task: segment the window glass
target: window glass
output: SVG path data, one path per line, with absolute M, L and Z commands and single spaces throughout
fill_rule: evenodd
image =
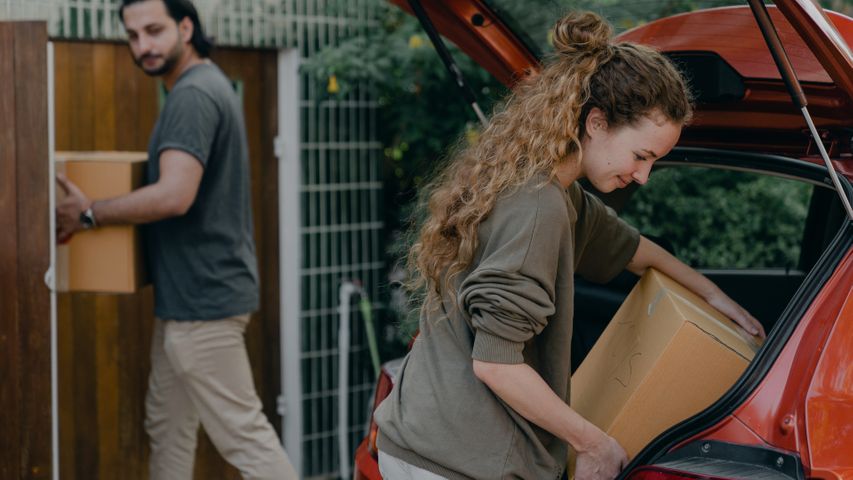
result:
M 647 183 L 636 191 L 620 214 L 625 220 L 638 228 L 643 234 L 661 238 L 662 243 L 669 243 L 681 260 L 696 268 L 797 268 L 809 201 L 814 187 L 806 183 L 771 176 L 728 170 L 693 167 L 664 167 L 655 170 Z

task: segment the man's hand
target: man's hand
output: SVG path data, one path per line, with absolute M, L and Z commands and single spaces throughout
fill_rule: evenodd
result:
M 56 206 L 56 238 L 59 243 L 63 243 L 69 239 L 71 235 L 83 227 L 80 221 L 80 214 L 92 206 L 92 201 L 73 183 L 62 174 L 57 174 L 56 178 L 58 185 L 62 188 L 66 195 Z
M 627 454 L 615 439 L 603 433 L 599 442 L 592 444 L 588 450 L 578 451 L 574 479 L 579 480 L 612 480 L 621 472 L 628 463 Z

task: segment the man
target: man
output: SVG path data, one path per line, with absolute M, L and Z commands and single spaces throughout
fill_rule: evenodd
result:
M 204 35 L 196 10 L 189 0 L 123 0 L 119 13 L 128 35 L 130 50 L 137 65 L 150 76 L 161 76 L 169 94 L 150 139 L 147 185 L 124 196 L 92 202 L 78 188 L 62 176 L 57 179 L 68 195 L 57 207 L 57 237 L 63 240 L 78 230 L 114 224 L 145 224 L 145 239 L 155 294 L 155 321 L 145 426 L 151 441 L 150 476 L 154 479 L 192 479 L 197 430 L 200 422 L 223 458 L 239 469 L 245 479 L 297 479 L 296 474 L 265 415 L 254 388 L 243 336 L 250 314 L 259 307 L 258 279 L 251 214 L 247 139 L 240 103 L 227 77 L 207 58 L 213 45 Z

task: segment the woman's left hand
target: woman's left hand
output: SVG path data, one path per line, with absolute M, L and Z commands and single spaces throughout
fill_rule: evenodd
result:
M 762 339 L 767 338 L 764 329 L 760 322 L 742 307 L 719 289 L 717 289 L 706 298 L 707 302 L 719 311 L 730 318 L 752 335 L 756 336 Z

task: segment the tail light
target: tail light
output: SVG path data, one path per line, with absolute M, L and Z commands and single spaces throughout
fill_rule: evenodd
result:
M 378 459 L 378 450 L 376 444 L 378 433 L 378 427 L 374 419 L 374 413 L 379 405 L 390 393 L 393 387 L 397 374 L 402 363 L 402 358 L 383 364 L 376 386 L 374 394 L 374 400 L 371 412 L 371 416 L 369 425 L 367 442 L 369 454 L 373 457 Z
M 663 456 L 652 464 L 638 467 L 626 475 L 626 480 L 679 480 L 684 479 L 729 480 L 749 478 L 760 478 L 786 480 L 800 480 L 805 478 L 801 462 L 798 456 L 789 452 L 763 446 L 743 445 L 711 440 L 699 440 L 687 444 Z
M 664 468 L 652 467 L 643 467 L 629 474 L 628 480 L 670 480 L 693 479 L 716 480 L 729 480 L 728 478 L 722 477 L 688 473 Z

